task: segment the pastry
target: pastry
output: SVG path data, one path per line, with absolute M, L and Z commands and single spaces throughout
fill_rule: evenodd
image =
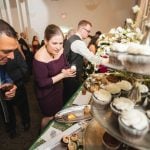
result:
M 77 118 L 75 114 L 71 113 L 69 113 L 67 117 L 68 120 L 75 120 Z
M 91 111 L 92 110 L 88 107 L 90 106 L 85 106 L 84 109 L 84 115 L 89 115 Z
M 89 91 L 93 93 L 94 91 L 98 91 L 100 87 L 99 84 L 95 83 L 93 84 L 91 84 L 89 89 L 91 90 Z
M 115 97 L 113 101 L 112 101 L 110 106 L 113 112 L 118 115 L 119 113 L 120 115 L 123 111 L 127 111 L 133 109 L 135 104 L 133 103 L 134 102 L 129 99 L 125 97 L 117 97 L 116 99 Z
M 96 103 L 96 106 L 103 109 L 107 107 L 110 102 L 112 98 L 111 93 L 103 89 L 101 89 L 99 90 L 94 92 L 92 96 L 92 98 L 95 105 Z
M 70 139 L 74 142 L 76 142 L 78 139 L 79 138 L 77 133 L 73 133 L 70 137 Z
M 141 94 L 142 98 L 145 98 L 148 94 L 149 89 L 148 88 L 145 84 L 140 84 L 138 85 L 139 89 L 139 90 Z
M 118 117 L 120 131 L 121 133 L 124 137 L 125 138 L 130 141 L 135 141 L 139 140 L 144 137 L 144 135 L 148 132 L 149 128 L 148 120 L 145 114 L 139 110 L 135 109 L 132 109 L 128 111 L 124 111 L 119 117 L 119 119 Z
M 127 96 L 132 88 L 133 86 L 132 85 L 129 81 L 125 80 L 122 80 L 118 82 L 116 86 L 120 87 L 121 91 L 121 96 Z
M 116 52 L 109 52 L 109 64 L 116 66 L 122 66 L 122 63 L 119 59 L 119 55 L 123 55 Z
M 68 147 L 67 146 L 68 150 L 77 150 L 77 144 L 74 142 L 69 142 Z
M 76 66 L 74 65 L 72 65 L 70 69 L 72 70 L 70 71 L 76 72 Z
M 140 44 L 136 43 L 130 43 L 127 49 L 127 53 L 129 54 L 138 55 L 145 55 L 150 56 L 150 47 L 147 45 Z
M 70 140 L 70 136 L 63 136 L 61 141 L 65 144 L 68 144 Z
M 109 82 L 114 83 L 116 83 L 121 80 L 121 77 L 117 76 L 113 75 L 115 74 L 111 74 L 106 77 L 106 78 Z
M 150 62 L 150 46 L 149 46 L 135 43 L 131 43 L 127 50 L 127 52 L 128 54 L 121 56 L 120 61 L 121 59 L 122 63 L 127 71 L 144 74 L 146 75 L 147 73 L 149 76 L 150 72 L 150 68 L 149 70 Z
M 106 85 L 105 88 L 105 89 L 111 93 L 113 97 L 119 96 L 121 92 L 121 90 L 119 86 L 118 86 L 114 83 L 110 83 Z
M 113 43 L 111 47 L 111 51 L 119 52 L 122 53 L 126 53 L 129 46 L 130 45 L 126 43 L 122 44 L 124 43 Z

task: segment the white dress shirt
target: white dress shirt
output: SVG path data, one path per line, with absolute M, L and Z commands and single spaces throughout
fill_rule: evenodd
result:
M 100 64 L 101 62 L 101 58 L 93 54 L 87 47 L 86 43 L 84 41 L 80 40 L 78 40 L 74 41 L 71 45 L 71 48 L 74 53 L 77 53 L 85 58 L 93 64 Z

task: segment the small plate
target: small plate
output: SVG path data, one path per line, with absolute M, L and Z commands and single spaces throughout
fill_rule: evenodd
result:
M 58 112 L 59 113 L 56 113 L 55 117 L 56 121 L 60 122 L 71 123 L 78 122 L 82 120 L 87 120 L 92 119 L 91 110 L 91 105 L 82 105 L 80 106 L 75 106 L 69 107 L 63 110 Z M 84 109 L 87 109 L 88 107 L 88 112 Z

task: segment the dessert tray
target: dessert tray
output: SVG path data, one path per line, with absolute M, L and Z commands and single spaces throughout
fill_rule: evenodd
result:
M 69 107 L 59 112 L 55 115 L 55 120 L 59 122 L 70 123 L 79 122 L 79 121 L 92 119 L 91 110 L 91 105 L 82 105 L 80 106 L 75 106 Z
M 118 52 L 111 52 L 109 55 L 109 62 L 104 65 L 106 66 L 113 69 L 118 70 L 122 70 L 133 73 L 145 75 L 150 75 L 150 70 L 147 68 L 150 68 L 150 55 L 131 54 Z
M 132 146 L 138 149 L 143 150 L 149 150 L 150 148 L 150 137 L 149 139 L 150 135 L 150 131 L 139 141 L 132 141 L 127 138 L 124 138 L 120 132 L 119 129 L 118 119 L 113 113 L 110 108 L 102 110 L 97 107 L 98 106 L 92 105 L 92 112 L 95 119 L 99 122 L 101 126 L 105 128 L 105 130 L 109 133 L 114 137 L 120 141 L 130 146 Z

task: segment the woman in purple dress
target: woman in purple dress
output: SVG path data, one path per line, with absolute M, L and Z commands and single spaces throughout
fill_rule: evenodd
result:
M 69 68 L 68 64 L 63 52 L 63 41 L 64 39 L 63 34 L 59 27 L 55 25 L 51 24 L 46 27 L 44 37 L 45 41 L 45 45 L 40 48 L 36 53 L 34 57 L 33 64 L 33 70 L 35 82 L 35 86 L 36 94 L 43 117 L 41 123 L 41 128 L 44 128 L 48 122 L 52 119 L 55 114 L 62 109 L 63 103 L 63 88 L 62 79 L 69 77 L 74 77 L 76 73 Z

